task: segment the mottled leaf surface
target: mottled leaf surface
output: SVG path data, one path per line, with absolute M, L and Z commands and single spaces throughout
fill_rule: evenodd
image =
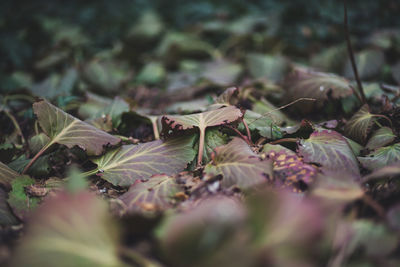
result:
M 344 170 L 359 178 L 360 174 L 357 159 L 343 136 L 334 131 L 328 130 L 324 130 L 322 131 L 312 133 L 308 139 L 300 141 L 298 148 L 300 155 L 303 156 L 305 162 L 310 162 L 320 164 L 322 169 L 333 170 Z
M 358 157 L 359 160 L 364 167 L 369 170 L 376 170 L 388 165 L 390 165 L 396 162 L 400 161 L 400 143 L 398 143 L 393 145 L 379 148 L 373 151 L 364 157 Z
M 47 145 L 48 146 L 55 143 L 63 144 L 70 148 L 78 146 L 87 151 L 88 155 L 100 155 L 103 151 L 104 146 L 109 145 L 114 145 L 120 142 L 120 139 L 98 129 L 93 126 L 81 121 L 44 100 L 33 104 L 34 111 L 38 118 L 40 125 L 45 133 L 52 139 Z
M 167 175 L 155 175 L 150 178 L 146 181 L 140 181 L 136 182 L 130 187 L 128 191 L 119 197 L 119 200 L 121 200 L 127 213 L 145 211 L 157 211 L 164 210 L 172 206 L 173 202 L 173 198 L 176 193 L 182 191 L 181 187 L 177 184 L 175 178 Z
M 72 266 L 80 266 L 84 267 L 88 266 L 125 266 L 119 260 L 116 252 L 117 240 L 117 234 L 116 229 L 109 216 L 107 204 L 90 193 L 84 192 L 73 194 L 67 194 L 62 192 L 53 197 L 46 200 L 34 214 L 28 226 L 27 232 L 23 239 L 17 248 L 15 257 L 13 259 L 12 266 L 24 266 L 43 267 L 59 266 L 63 267 Z
M 273 175 L 272 164 L 270 160 L 261 160 L 241 138 L 234 138 L 231 142 L 224 146 L 218 147 L 215 150 L 215 155 L 213 158 L 213 162 L 207 165 L 205 169 L 205 173 L 215 175 L 222 174 L 223 178 L 221 183 L 223 187 L 229 187 L 235 185 L 244 188 L 248 188 L 267 181 L 268 178 L 272 179 Z
M 31 197 L 27 196 L 25 189 L 25 187 L 32 185 L 36 182 L 28 176 L 19 176 L 12 181 L 12 189 L 9 194 L 8 202 L 13 211 L 15 215 L 22 219 L 31 211 L 35 209 L 39 202 L 39 198 Z
M 129 186 L 139 179 L 147 179 L 156 174 L 163 174 L 171 175 L 183 170 L 193 159 L 195 155 L 193 148 L 193 136 L 178 138 L 171 139 L 167 141 L 158 140 L 137 145 L 126 145 L 108 152 L 104 156 L 91 159 L 97 166 L 98 174 L 104 179 L 115 185 L 124 186 Z

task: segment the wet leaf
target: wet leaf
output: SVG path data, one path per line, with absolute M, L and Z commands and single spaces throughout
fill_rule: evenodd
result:
M 171 175 L 183 170 L 193 159 L 195 155 L 193 148 L 193 136 L 177 138 L 166 141 L 159 140 L 137 145 L 126 145 L 108 152 L 104 156 L 91 159 L 97 166 L 97 173 L 104 179 L 115 185 L 124 186 L 130 186 L 137 180 L 150 178 L 153 174 L 162 174 Z
M 352 116 L 350 120 L 346 123 L 345 130 L 346 135 L 348 136 L 352 139 L 359 142 L 359 143 L 364 144 L 367 138 L 367 136 L 370 131 L 372 126 L 376 120 L 374 115 L 369 112 L 369 108 L 368 105 L 363 105 L 359 111 Z
M 208 174 L 215 175 L 222 174 L 223 178 L 221 182 L 221 185 L 226 188 L 235 185 L 243 188 L 247 188 L 266 182 L 273 177 L 272 162 L 269 160 L 263 160 L 259 158 L 243 140 L 239 138 L 234 138 L 231 142 L 224 146 L 218 147 L 215 150 L 215 154 L 213 158 L 213 162 L 205 166 L 205 172 Z
M 300 154 L 304 159 L 305 162 L 321 164 L 323 170 L 345 170 L 356 177 L 360 176 L 357 160 L 348 144 L 342 135 L 334 131 L 328 130 L 324 130 L 322 131 L 312 133 L 309 139 L 300 141 L 298 149 Z
M 162 117 L 162 133 L 166 136 L 172 134 L 176 132 L 198 128 L 200 133 L 199 145 L 198 164 L 200 166 L 202 158 L 202 153 L 204 146 L 205 131 L 207 127 L 217 126 L 236 122 L 241 119 L 243 115 L 240 109 L 233 106 L 223 108 L 219 109 L 205 112 L 188 115 L 178 116 L 174 116 L 168 115 Z
M 119 143 L 120 139 L 98 129 L 86 123 L 81 121 L 49 103 L 46 101 L 41 101 L 33 104 L 34 111 L 38 118 L 40 126 L 43 130 L 52 140 L 45 146 L 48 147 L 55 143 L 65 145 L 70 148 L 77 146 L 85 150 L 90 155 L 100 155 L 103 151 L 105 145 L 114 145 Z
M 21 175 L 15 171 L 4 164 L 5 163 L 0 162 L 0 184 L 7 188 L 10 188 L 10 183 L 17 177 Z
M 161 211 L 172 207 L 173 202 L 175 194 L 182 191 L 182 188 L 176 183 L 175 178 L 165 175 L 156 175 L 151 177 L 145 181 L 138 181 L 130 186 L 129 191 L 120 196 L 119 199 L 124 205 L 125 212 L 129 213 L 140 212 L 150 212 Z
M 373 151 L 367 155 L 363 157 L 358 157 L 358 159 L 365 168 L 369 170 L 376 170 L 384 167 L 385 166 L 392 164 L 396 162 L 400 161 L 400 144 L 398 143 L 390 146 L 382 147 L 381 147 Z
M 102 201 L 90 193 L 84 192 L 73 194 L 69 194 L 62 192 L 54 197 L 47 199 L 33 215 L 26 234 L 17 249 L 15 257 L 13 259 L 12 266 L 31 266 L 35 267 L 46 266 L 126 266 L 118 259 L 117 252 L 117 234 L 116 227 L 109 216 L 107 205 Z
M 384 146 L 389 144 L 395 140 L 396 136 L 391 128 L 387 127 L 381 127 L 381 128 L 374 132 L 370 139 L 368 141 L 366 147 L 367 148 L 371 150 Z

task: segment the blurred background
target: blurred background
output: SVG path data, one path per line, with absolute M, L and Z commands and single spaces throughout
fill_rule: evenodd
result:
M 48 1 L 44 0 L 28 1 L 3 0 L 0 4 L 0 91 L 6 93 L 24 88 L 36 95 L 52 98 L 58 95 L 69 95 L 73 92 L 84 92 L 88 90 L 108 95 L 130 91 L 122 89 L 140 85 L 150 86 L 169 91 L 198 83 L 198 77 L 207 78 L 217 85 L 243 84 L 246 77 L 259 78 L 268 71 L 268 66 L 283 65 L 276 61 L 276 55 L 284 55 L 302 64 L 311 65 L 319 70 L 333 72 L 352 78 L 352 72 L 346 62 L 345 35 L 343 29 L 343 1 L 288 1 L 268 0 L 248 1 L 232 0 L 228 1 L 212 0 L 185 1 L 175 0 L 165 1 L 129 0 Z M 359 59 L 359 64 L 373 60 L 378 67 L 374 70 L 365 70 L 362 79 L 376 78 L 394 84 L 400 79 L 394 70 L 400 69 L 399 56 L 400 1 L 394 0 L 365 1 L 349 1 L 349 22 L 355 50 L 368 60 Z M 223 57 L 241 65 L 223 64 L 217 68 L 229 77 L 219 79 L 210 73 L 204 74 L 204 68 L 197 63 L 221 60 Z M 275 82 L 282 77 L 266 77 Z M 250 55 L 269 55 L 269 58 Z

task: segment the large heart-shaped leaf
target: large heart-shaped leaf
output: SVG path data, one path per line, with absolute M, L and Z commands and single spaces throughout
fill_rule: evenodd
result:
M 297 68 L 285 79 L 285 86 L 289 100 L 294 100 L 307 97 L 316 99 L 315 105 L 320 108 L 323 107 L 324 101 L 331 98 L 339 99 L 353 94 L 352 90 L 348 81 L 338 76 L 331 74 L 310 71 L 305 69 Z M 310 103 L 309 101 L 304 101 L 296 104 L 296 106 L 300 106 L 308 110 L 313 107 L 314 103 Z
M 88 266 L 124 266 L 117 257 L 117 235 L 116 228 L 108 214 L 108 209 L 107 204 L 91 194 L 86 192 L 77 193 L 72 195 L 61 192 L 56 196 L 44 202 L 33 216 L 28 227 L 27 233 L 20 244 L 13 259 L 12 266 L 30 266 L 34 267 L 45 266 L 80 266 L 84 267 Z
M 17 177 L 21 175 L 10 168 L 6 165 L 1 162 L 0 163 L 0 184 L 8 188 L 9 187 L 12 180 Z
M 207 127 L 217 126 L 221 125 L 235 122 L 242 118 L 243 114 L 242 114 L 241 110 L 233 106 L 223 108 L 206 112 L 180 116 L 163 116 L 162 121 L 163 128 L 161 132 L 165 135 L 168 135 L 177 131 L 190 130 L 188 129 L 198 128 L 200 132 L 199 147 L 198 160 L 197 162 L 199 166 L 202 161 L 202 157 L 204 146 L 205 131 Z
M 246 142 L 239 138 L 234 138 L 231 142 L 224 146 L 218 147 L 215 150 L 215 154 L 213 158 L 213 162 L 206 166 L 205 171 L 207 174 L 216 175 L 221 174 L 223 175 L 222 186 L 227 187 L 234 185 L 238 185 L 239 187 L 246 188 L 268 181 L 267 179 L 272 179 L 273 175 L 272 162 L 269 160 L 262 160 L 258 155 L 253 152 Z
M 393 145 L 379 148 L 374 151 L 373 151 L 364 157 L 358 157 L 359 160 L 364 167 L 369 170 L 376 170 L 392 164 L 396 162 L 400 161 L 400 143 L 398 143 Z
M 352 116 L 350 120 L 346 123 L 345 129 L 344 129 L 347 136 L 356 141 L 361 142 L 359 143 L 364 144 L 366 140 L 368 134 L 373 124 L 376 119 L 374 115 L 369 112 L 369 108 L 368 105 L 363 105 L 359 111 Z
M 137 145 L 125 145 L 119 148 L 113 150 L 98 158 L 93 158 L 92 161 L 99 166 L 96 170 L 101 177 L 106 180 L 115 185 L 124 186 L 129 186 L 139 179 L 147 179 L 156 174 L 162 174 L 171 175 L 183 170 L 193 159 L 195 155 L 193 148 L 194 136 L 171 139 L 167 141 L 158 140 Z
M 357 159 L 343 136 L 334 131 L 328 130 L 324 130 L 319 132 L 315 132 L 310 135 L 309 139 L 300 141 L 298 149 L 301 156 L 303 156 L 305 162 L 317 163 L 321 165 L 322 169 L 333 170 L 333 171 L 337 170 L 346 171 L 357 177 L 360 176 Z
M 121 200 L 124 205 L 125 211 L 129 213 L 137 211 L 157 211 L 166 209 L 172 206 L 172 202 L 174 195 L 182 190 L 180 186 L 176 182 L 175 178 L 167 175 L 156 175 L 143 182 L 139 181 L 133 184 L 129 189 L 129 191 L 120 196 L 118 200 Z
M 51 138 L 51 141 L 44 147 L 47 148 L 55 143 L 63 144 L 70 148 L 78 146 L 85 150 L 90 155 L 100 155 L 103 151 L 104 145 L 114 145 L 120 142 L 120 139 L 96 128 L 70 115 L 44 100 L 33 104 L 34 111 L 38 118 L 39 123 L 44 132 Z

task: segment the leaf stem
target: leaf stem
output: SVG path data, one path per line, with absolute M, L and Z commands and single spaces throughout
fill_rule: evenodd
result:
M 246 136 L 241 133 L 240 131 L 233 127 L 229 125 L 223 125 L 226 127 L 232 130 L 236 133 L 250 146 L 252 146 L 252 145 Z
M 356 81 L 358 86 L 359 92 L 361 96 L 362 102 L 364 104 L 368 103 L 367 102 L 366 98 L 358 72 L 354 56 L 354 54 L 351 43 L 349 32 L 348 22 L 347 9 L 347 0 L 344 0 L 344 24 L 346 40 L 348 52 L 351 63 Z
M 22 172 L 22 174 L 25 174 L 28 170 L 41 155 L 53 144 L 54 144 L 53 140 L 51 141 L 43 147 L 41 149 L 31 160 L 25 167 Z
M 158 129 L 157 122 L 156 120 L 152 120 L 152 124 L 154 136 L 155 140 L 159 140 L 160 138 L 159 132 Z
M 247 136 L 248 139 L 251 144 L 252 142 L 251 135 L 248 125 L 244 119 L 245 118 L 242 118 L 242 122 L 246 130 Z
M 205 137 L 205 128 L 201 127 L 203 128 L 199 128 L 200 132 L 199 141 L 199 148 L 198 155 L 197 166 L 201 166 L 203 154 Z

